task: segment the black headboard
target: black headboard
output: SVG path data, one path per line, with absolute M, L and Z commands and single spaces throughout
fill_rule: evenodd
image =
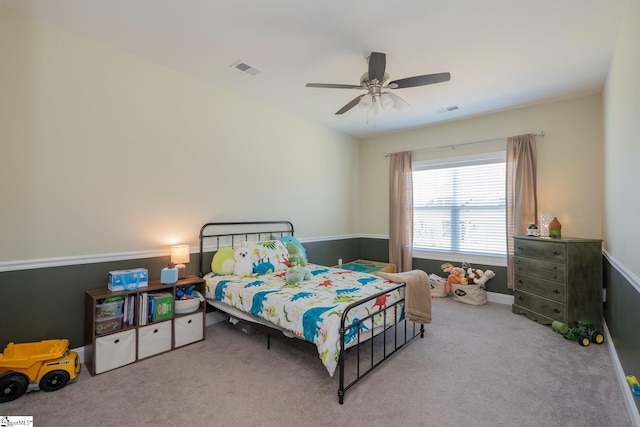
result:
M 234 247 L 234 243 L 244 241 L 270 239 L 274 237 L 282 238 L 289 235 L 293 236 L 294 232 L 293 224 L 289 221 L 252 221 L 248 222 L 215 222 L 207 223 L 201 227 L 199 235 L 200 271 L 200 277 L 204 277 L 204 260 L 203 253 L 205 240 L 210 241 L 217 251 L 222 246 L 227 246 Z

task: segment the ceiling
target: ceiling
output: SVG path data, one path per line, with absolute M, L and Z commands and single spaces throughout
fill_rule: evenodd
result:
M 0 4 L 97 42 L 140 57 L 353 136 L 362 138 L 380 133 L 422 126 L 568 97 L 596 92 L 602 89 L 622 17 L 624 0 L 396 0 L 389 2 L 370 0 L 237 0 L 0 0 Z M 391 80 L 425 74 L 451 72 L 451 81 L 427 86 L 397 89 L 393 92 L 412 106 L 411 111 L 388 110 L 373 116 L 356 107 L 340 116 L 333 114 L 364 90 L 306 88 L 305 83 L 333 83 L 358 85 L 362 74 L 367 71 L 367 57 L 371 51 L 386 53 L 386 68 Z M 239 60 L 261 71 L 256 75 L 247 74 L 233 67 Z M 458 105 L 458 111 L 437 112 Z

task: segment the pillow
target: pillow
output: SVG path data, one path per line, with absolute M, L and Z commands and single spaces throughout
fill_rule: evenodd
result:
M 214 254 L 211 265 L 211 271 L 218 275 L 228 275 L 233 274 L 235 265 L 234 254 L 234 249 L 229 247 L 222 247 Z
M 284 271 L 289 267 L 289 256 L 287 248 L 281 240 L 270 240 L 266 241 L 251 242 L 251 256 L 253 264 L 253 272 L 256 274 L 265 274 L 269 272 Z

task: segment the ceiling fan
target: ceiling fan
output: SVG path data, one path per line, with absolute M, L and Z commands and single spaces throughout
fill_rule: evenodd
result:
M 389 76 L 386 72 L 386 54 L 378 52 L 371 52 L 368 61 L 368 71 L 363 74 L 360 79 L 360 85 L 313 83 L 307 83 L 305 87 L 345 89 L 355 89 L 366 90 L 365 94 L 360 95 L 352 100 L 334 114 L 340 115 L 359 105 L 371 112 L 376 113 L 380 107 L 385 108 L 393 107 L 403 111 L 410 108 L 409 104 L 387 89 L 397 89 L 427 85 L 449 81 L 451 77 L 449 72 L 416 76 L 390 81 Z

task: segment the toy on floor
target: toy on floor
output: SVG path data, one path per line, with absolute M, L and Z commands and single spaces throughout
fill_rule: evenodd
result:
M 467 272 L 467 284 L 474 284 L 482 286 L 485 286 L 486 282 L 490 279 L 495 277 L 495 273 L 491 270 L 487 270 L 483 272 L 482 270 L 472 268 L 468 268 L 466 274 Z
M 581 345 L 586 347 L 592 342 L 598 344 L 602 344 L 604 341 L 604 335 L 596 329 L 594 324 L 589 321 L 582 320 L 580 321 L 574 321 L 575 326 L 570 328 L 567 324 L 557 321 L 552 321 L 552 330 L 570 340 L 577 340 Z
M 5 347 L 4 351 L 0 356 L 0 403 L 13 401 L 28 391 L 42 390 L 47 392 L 59 390 L 68 384 L 76 381 L 81 368 L 77 352 L 69 351 L 69 339 L 55 339 L 36 342 L 15 344 L 11 342 Z
M 637 398 L 640 398 L 640 384 L 635 376 L 631 375 L 626 376 L 627 381 L 631 387 L 632 391 L 632 395 Z
M 441 266 L 443 272 L 449 273 L 446 282 L 445 286 L 445 290 L 446 294 L 449 294 L 451 290 L 451 284 L 466 284 L 467 282 L 466 273 L 463 267 L 454 267 L 451 263 L 446 263 Z

